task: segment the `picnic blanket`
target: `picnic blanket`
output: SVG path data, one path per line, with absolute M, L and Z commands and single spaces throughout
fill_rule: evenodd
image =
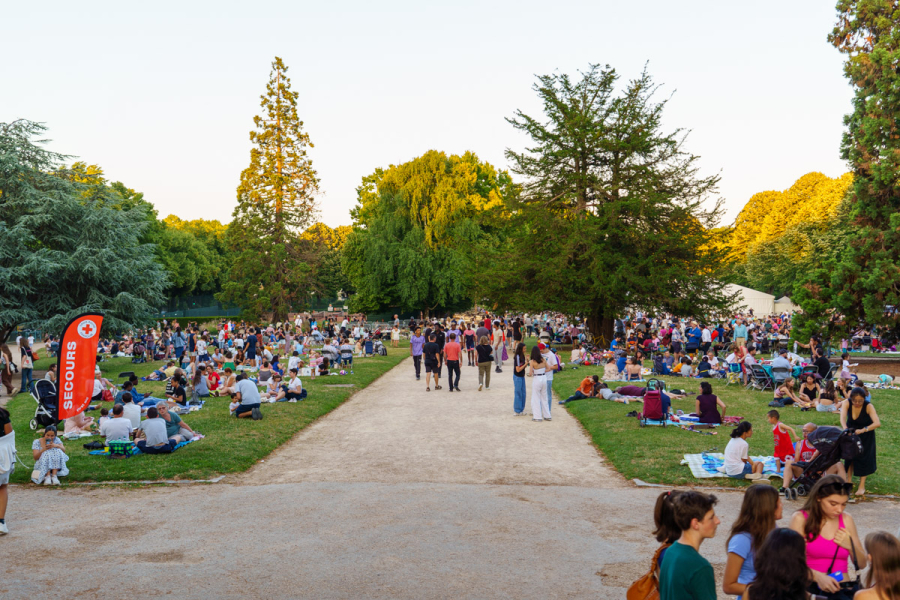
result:
M 700 454 L 685 454 L 683 459 L 680 464 L 689 466 L 694 477 L 701 479 L 705 478 L 728 477 L 724 472 L 724 455 L 721 453 L 704 453 Z M 783 475 L 776 469 L 774 456 L 751 456 L 752 460 L 764 463 L 763 477 L 768 478 L 779 478 Z
M 205 437 L 203 434 L 196 434 L 190 441 L 183 441 L 176 445 L 173 451 L 177 450 L 188 444 L 199 440 Z M 109 448 L 108 446 L 102 450 L 94 450 L 89 452 L 89 455 L 93 455 L 104 456 L 109 454 Z M 129 448 L 129 456 L 131 456 L 143 454 L 135 444 Z

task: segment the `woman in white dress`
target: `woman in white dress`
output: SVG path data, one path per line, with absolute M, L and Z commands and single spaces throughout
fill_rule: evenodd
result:
M 398 326 L 394 325 L 391 332 L 391 343 L 392 347 L 399 347 L 400 335 L 400 330 Z
M 531 373 L 533 381 L 532 386 L 532 391 L 531 404 L 533 416 L 533 421 L 539 422 L 543 420 L 551 421 L 551 418 L 546 394 L 547 388 L 545 377 L 546 372 L 549 367 L 543 357 L 539 348 L 535 346 L 531 350 L 530 361 Z

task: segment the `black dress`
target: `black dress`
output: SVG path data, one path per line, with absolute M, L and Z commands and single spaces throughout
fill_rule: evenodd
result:
M 858 477 L 870 475 L 876 472 L 877 468 L 876 459 L 876 439 L 874 431 L 869 431 L 859 435 L 863 448 L 863 452 L 853 460 L 845 461 L 845 467 L 848 468 L 853 464 L 853 475 Z M 848 410 L 847 421 L 848 428 L 853 430 L 862 429 L 873 424 L 873 421 L 867 410 L 870 404 L 867 400 L 861 408 L 859 416 L 855 420 L 853 417 L 853 406 L 851 405 Z

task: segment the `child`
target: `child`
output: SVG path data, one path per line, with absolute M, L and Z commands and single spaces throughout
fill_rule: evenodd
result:
M 842 368 L 840 377 L 844 379 L 851 379 L 852 375 L 850 374 L 852 373 L 851 368 L 858 366 L 858 363 L 851 364 L 849 361 L 849 354 L 845 352 L 841 355 L 842 361 Z
M 101 415 L 98 422 L 100 424 L 98 425 L 101 429 L 105 422 L 109 420 L 109 410 L 106 408 L 102 408 L 101 411 Z
M 777 410 L 770 410 L 767 414 L 769 423 L 773 425 L 774 447 L 774 454 L 777 471 L 782 471 L 782 464 L 788 462 L 788 458 L 793 456 L 795 452 L 791 436 L 799 441 L 800 439 L 793 428 L 785 425 L 779 421 L 780 415 Z
M 325 376 L 329 375 L 329 359 L 323 356 L 322 361 L 319 365 L 318 370 L 318 374 L 321 376 Z

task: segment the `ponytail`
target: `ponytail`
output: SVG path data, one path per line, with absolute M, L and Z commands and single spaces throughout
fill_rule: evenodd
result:
M 752 429 L 752 424 L 748 421 L 742 421 L 730 434 L 731 438 L 737 438 L 741 436 Z

